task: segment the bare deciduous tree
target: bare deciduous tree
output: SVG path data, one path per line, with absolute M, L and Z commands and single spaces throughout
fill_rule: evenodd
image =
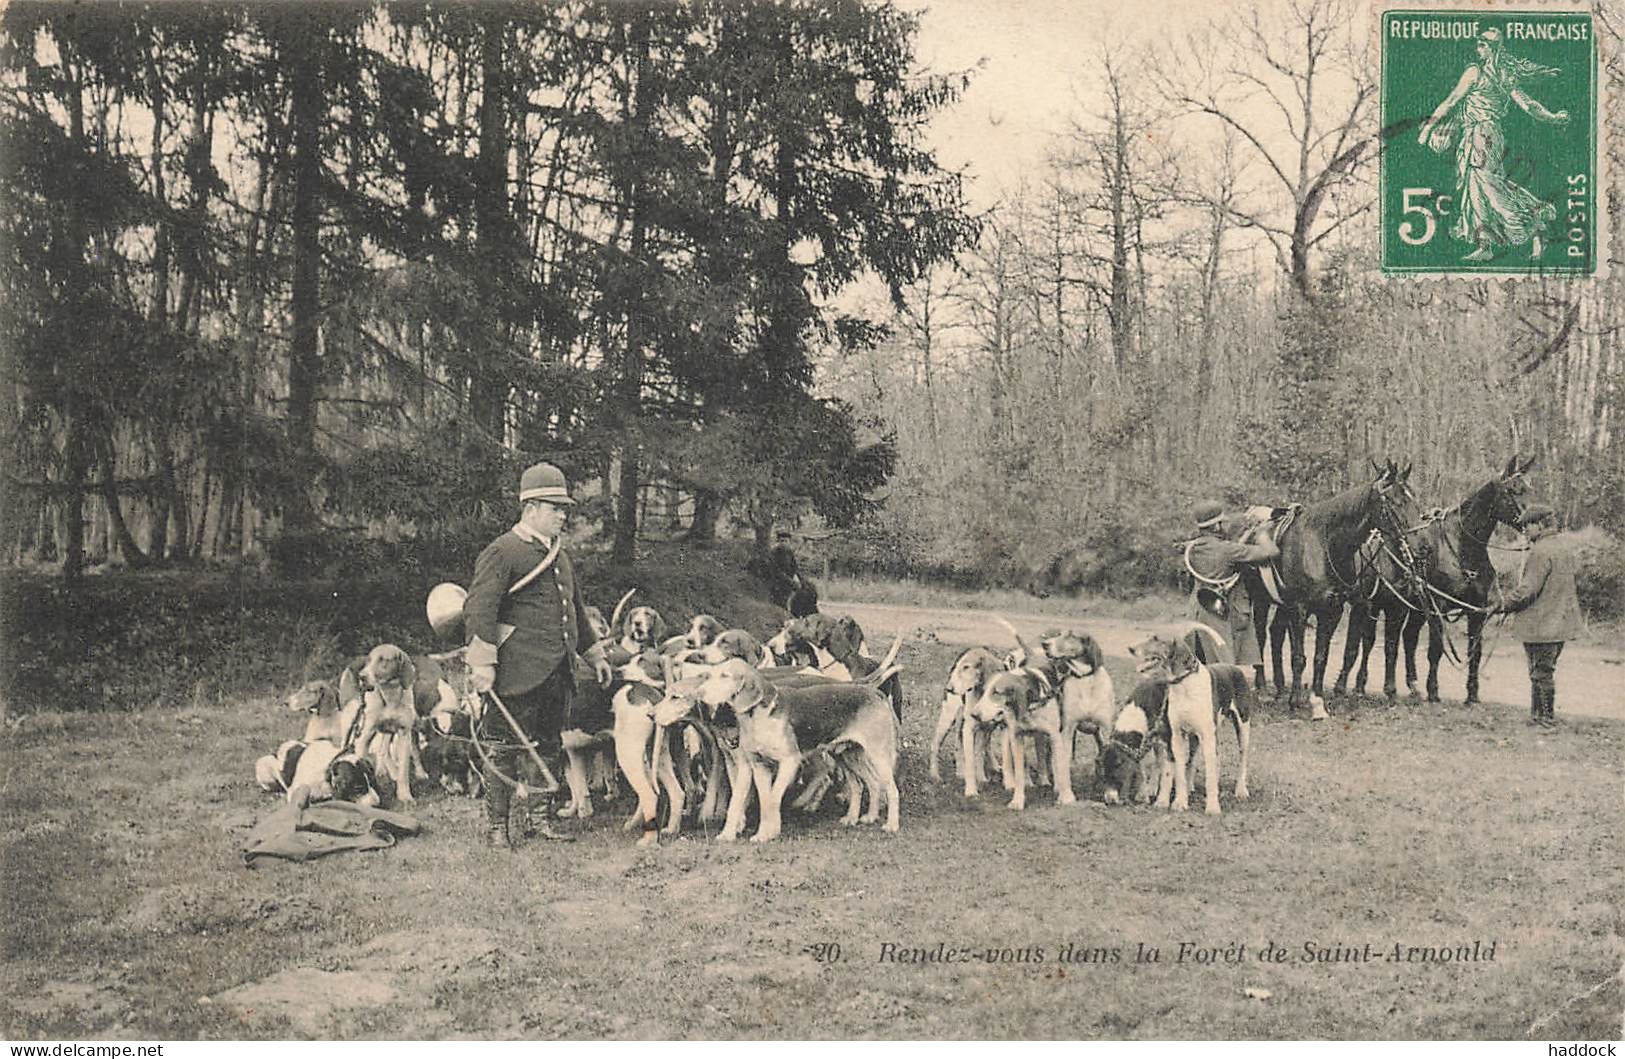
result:
M 1228 12 L 1166 53 L 1151 74 L 1162 96 L 1187 114 L 1205 116 L 1237 134 L 1267 173 L 1265 187 L 1226 201 L 1216 196 L 1209 200 L 1240 225 L 1258 230 L 1271 242 L 1280 266 L 1301 296 L 1312 299 L 1311 254 L 1335 231 L 1372 208 L 1375 199 L 1367 196 L 1353 207 L 1322 216 L 1330 191 L 1355 180 L 1374 152 L 1377 131 L 1373 115 L 1376 87 L 1361 18 L 1350 0 L 1286 0 L 1281 17 L 1267 16 L 1256 7 L 1244 15 Z

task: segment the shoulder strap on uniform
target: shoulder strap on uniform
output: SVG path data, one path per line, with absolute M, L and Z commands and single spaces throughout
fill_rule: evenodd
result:
M 562 535 L 556 539 L 547 553 L 537 565 L 517 581 L 507 590 L 507 594 L 513 594 L 527 586 L 554 564 L 560 552 L 562 544 Z

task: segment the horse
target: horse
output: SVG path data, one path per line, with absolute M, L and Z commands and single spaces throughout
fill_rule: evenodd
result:
M 1401 636 L 1405 647 L 1406 681 L 1410 696 L 1417 699 L 1415 652 L 1422 625 L 1429 627 L 1427 702 L 1439 702 L 1437 666 L 1448 642 L 1444 622 L 1467 617 L 1467 649 L 1466 705 L 1479 702 L 1479 674 L 1482 652 L 1482 631 L 1496 573 L 1488 555 L 1489 540 L 1498 524 L 1514 525 L 1522 513 L 1527 484 L 1524 476 L 1534 462 L 1533 457 L 1521 464 L 1514 454 L 1499 475 L 1483 483 L 1456 506 L 1425 518 L 1420 530 L 1418 551 L 1429 558 L 1419 582 L 1405 587 L 1388 555 L 1372 555 L 1361 592 L 1352 602 L 1349 635 L 1335 689 L 1342 694 L 1356 659 L 1355 691 L 1364 693 L 1378 614 L 1383 617 L 1385 646 L 1384 694 L 1391 700 L 1396 699 L 1396 657 Z
M 1314 665 L 1310 687 L 1312 715 L 1316 720 L 1324 717 L 1323 683 L 1331 645 L 1346 602 L 1357 593 L 1360 580 L 1362 547 L 1375 535 L 1404 561 L 1406 581 L 1414 578 L 1414 550 L 1406 539 L 1406 529 L 1417 524 L 1416 502 L 1408 484 L 1411 468 L 1390 460 L 1382 467 L 1372 464 L 1377 473 L 1371 482 L 1350 488 L 1326 500 L 1304 505 L 1275 539 L 1281 553 L 1275 562 L 1281 594 L 1280 611 L 1291 646 L 1292 675 L 1289 694 L 1281 678 L 1278 649 L 1276 653 L 1277 704 L 1286 693 L 1288 710 L 1302 704 L 1306 627 L 1312 617 L 1316 628 Z

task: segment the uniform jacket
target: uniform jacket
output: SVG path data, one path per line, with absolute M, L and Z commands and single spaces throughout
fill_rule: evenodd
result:
M 1506 600 L 1505 609 L 1514 613 L 1510 631 L 1525 643 L 1566 641 L 1578 637 L 1584 627 L 1578 601 L 1575 574 L 1576 561 L 1569 549 L 1552 536 L 1545 536 L 1531 544 L 1519 587 Z
M 1238 581 L 1223 593 L 1216 586 L 1197 580 L 1193 590 L 1194 616 L 1222 636 L 1236 665 L 1256 665 L 1261 663 L 1253 625 L 1251 599 L 1245 584 Z M 1235 542 L 1216 537 L 1200 537 L 1192 544 L 1188 553 L 1189 566 L 1204 578 L 1224 582 L 1242 572 L 1243 568 L 1267 558 L 1267 550 L 1263 547 Z M 1205 593 L 1222 594 L 1226 604 L 1226 613 L 1222 618 L 1203 604 Z
M 498 646 L 495 691 L 504 696 L 521 694 L 544 683 L 565 659 L 593 640 L 569 556 L 561 549 L 551 567 L 517 592 L 508 591 L 547 556 L 548 546 L 535 536 L 510 530 L 488 545 L 476 560 L 474 575 L 463 610 L 470 636 Z M 502 623 L 514 628 L 504 641 L 498 627 Z

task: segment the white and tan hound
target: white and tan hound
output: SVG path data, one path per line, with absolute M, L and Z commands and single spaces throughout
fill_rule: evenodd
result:
M 648 606 L 637 606 L 628 610 L 618 633 L 617 645 L 629 655 L 635 655 L 650 649 L 659 649 L 668 636 L 666 621 L 655 608 Z
M 1246 800 L 1250 734 L 1250 696 L 1246 673 L 1235 665 L 1202 665 L 1186 642 L 1152 637 L 1129 649 L 1144 680 L 1166 687 L 1166 730 L 1171 768 L 1163 768 L 1158 784 L 1157 807 L 1169 808 L 1169 790 L 1173 788 L 1172 809 L 1182 812 L 1188 808 L 1193 758 L 1190 751 L 1190 739 L 1195 738 L 1200 747 L 1205 773 L 1206 812 L 1212 816 L 1220 813 L 1217 749 L 1217 729 L 1220 712 L 1231 718 L 1242 755 L 1235 787 L 1235 798 Z
M 373 742 L 382 736 L 381 748 L 374 754 L 380 771 L 394 782 L 396 802 L 412 803 L 411 782 L 414 772 L 428 778 L 420 757 L 415 728 L 418 716 L 416 698 L 417 666 L 407 653 L 394 644 L 380 644 L 372 649 L 355 677 L 363 703 L 360 731 L 352 749 L 359 758 L 373 752 Z M 341 677 L 340 700 L 348 698 L 345 678 Z M 432 704 L 424 703 L 426 714 Z
M 718 841 L 733 841 L 742 829 L 752 785 L 760 806 L 760 824 L 751 841 L 764 842 L 776 838 L 781 830 L 781 803 L 806 755 L 819 750 L 837 755 L 869 792 L 869 808 L 862 821 L 875 822 L 883 799 L 888 813 L 883 829 L 895 832 L 899 826 L 899 796 L 894 776 L 899 746 L 898 728 L 888 700 L 873 687 L 842 682 L 801 687 L 777 686 L 742 659 L 729 659 L 702 680 L 672 687 L 657 711 L 657 720 L 665 726 L 704 708 L 718 716 L 731 715 L 738 725 L 738 746 L 727 748 L 736 774 L 725 824 Z M 854 794 L 842 823 L 857 823 L 860 798 Z
M 939 756 L 942 745 L 950 734 L 957 734 L 962 748 L 958 758 L 961 778 L 969 770 L 974 772 L 974 779 L 966 788 L 966 796 L 974 796 L 977 785 L 987 782 L 985 763 L 987 741 L 984 730 L 972 719 L 967 721 L 967 710 L 981 698 L 988 679 L 1005 668 L 1001 659 L 992 651 L 984 647 L 971 647 L 962 652 L 953 664 L 945 683 L 944 695 L 935 730 L 929 748 L 929 773 L 932 779 L 940 780 Z

